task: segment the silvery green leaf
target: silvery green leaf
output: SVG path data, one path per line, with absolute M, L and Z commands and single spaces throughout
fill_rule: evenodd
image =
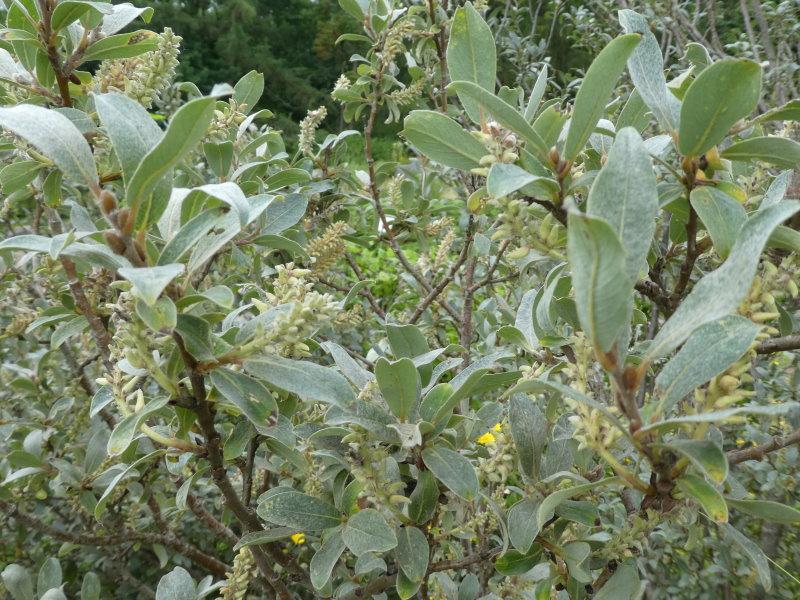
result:
M 759 206 L 759 210 L 762 210 L 779 202 L 782 201 L 788 189 L 790 182 L 792 173 L 791 170 L 785 170 L 773 179 Z
M 109 483 L 94 508 L 94 517 L 99 520 L 104 512 L 107 504 L 111 498 L 112 493 L 120 482 L 128 476 L 137 473 L 136 469 L 141 465 L 153 459 L 161 456 L 165 454 L 165 450 L 157 450 L 140 458 L 120 471 Z
M 558 192 L 558 184 L 555 180 L 551 178 L 534 175 L 513 164 L 495 163 L 490 169 L 487 179 L 487 190 L 490 195 L 495 198 L 501 198 L 520 190 L 525 191 L 524 188 L 533 183 L 546 186 L 550 190 Z
M 291 489 L 278 489 L 259 501 L 257 512 L 262 519 L 278 525 L 296 528 L 298 532 L 319 531 L 340 525 L 340 515 L 334 506 L 323 500 Z
M 265 226 L 261 231 L 262 234 L 279 234 L 298 223 L 305 213 L 308 203 L 308 199 L 298 193 L 292 193 L 285 196 L 276 196 L 272 202 L 266 207 L 264 221 L 265 219 Z
M 638 573 L 638 569 L 635 559 L 629 559 L 618 566 L 615 572 L 608 580 L 593 596 L 593 600 L 637 600 L 642 597 L 646 583 L 641 581 Z
M 169 573 L 161 578 L 156 589 L 156 600 L 196 600 L 196 586 L 195 582 L 189 573 L 181 567 L 177 566 Z
M 589 194 L 586 211 L 588 215 L 602 219 L 610 225 L 624 249 L 626 270 L 629 279 L 635 283 L 642 271 L 646 271 L 646 260 L 655 230 L 658 207 L 658 193 L 651 161 L 641 138 L 634 128 L 628 127 L 618 131 L 607 160 L 594 181 Z
M 486 154 L 485 147 L 481 143 L 454 120 L 436 111 L 422 110 L 414 110 L 404 119 L 404 128 L 402 133 L 407 140 L 423 154 L 432 160 L 446 166 L 463 170 L 468 170 L 478 167 L 480 159 Z
M 689 86 L 681 106 L 679 130 L 679 151 L 685 156 L 700 156 L 723 140 L 732 126 L 740 119 L 747 117 L 756 107 L 760 96 L 762 72 L 760 65 L 753 60 L 725 58 L 712 64 L 701 72 Z
M 312 558 L 309 565 L 309 573 L 311 582 L 315 589 L 319 590 L 325 586 L 329 579 L 334 568 L 345 548 L 345 545 L 343 541 L 341 531 L 337 530 L 326 537 L 321 545 Z
M 430 551 L 426 536 L 420 529 L 410 526 L 398 528 L 397 537 L 398 544 L 395 553 L 399 569 L 412 581 L 422 581 L 427 572 Z
M 787 402 L 780 404 L 768 404 L 764 405 L 753 403 L 736 407 L 671 418 L 648 425 L 642 428 L 642 432 L 674 429 L 686 425 L 698 423 L 714 423 L 718 424 L 731 417 L 746 414 L 769 416 L 777 416 L 785 414 L 796 408 L 799 404 L 795 402 Z
M 612 39 L 601 51 L 589 67 L 576 96 L 573 113 L 565 141 L 563 156 L 566 160 L 573 161 L 583 149 L 597 123 L 602 116 L 608 99 L 617 80 L 624 69 L 627 60 L 638 44 L 641 38 L 640 34 L 627 34 Z
M 651 361 L 670 352 L 684 342 L 693 331 L 705 323 L 716 320 L 735 311 L 750 288 L 763 249 L 772 231 L 781 223 L 800 210 L 800 202 L 784 201 L 756 213 L 745 222 L 726 261 L 718 268 L 698 281 L 690 293 L 659 331 L 648 350 L 646 360 Z
M 761 584 L 765 591 L 768 592 L 772 589 L 772 581 L 768 559 L 761 548 L 753 541 L 748 537 L 740 532 L 728 523 L 724 523 L 720 525 L 725 539 L 732 541 L 741 548 L 754 565 Z
M 539 347 L 539 342 L 534 330 L 533 323 L 533 310 L 538 290 L 533 289 L 525 292 L 518 308 L 515 320 L 515 328 L 521 332 L 531 349 Z
M 21 137 L 54 162 L 64 175 L 74 183 L 87 185 L 93 187 L 98 186 L 98 177 L 91 149 L 82 134 L 68 118 L 56 111 L 28 104 L 22 104 L 12 107 L 0 108 L 0 125 Z
M 721 485 L 726 479 L 728 475 L 728 460 L 721 447 L 711 440 L 683 439 L 671 439 L 663 445 L 668 448 L 673 450 L 685 457 L 702 473 L 717 485 Z
M 217 252 L 237 235 L 241 230 L 241 222 L 236 212 L 232 211 L 218 217 L 213 229 L 214 233 L 203 238 L 195 245 L 189 258 L 186 269 L 189 276 L 196 272 L 212 259 Z
M 214 97 L 204 97 L 189 101 L 173 115 L 163 136 L 153 148 L 142 158 L 133 174 L 127 182 L 127 203 L 135 214 L 142 205 L 147 203 L 163 176 L 183 159 L 202 139 L 214 114 L 215 101 Z M 154 211 L 149 218 L 153 222 L 160 217 L 160 211 Z
M 242 112 L 246 114 L 252 110 L 263 94 L 264 86 L 264 75 L 253 70 L 241 77 L 234 87 L 234 92 L 233 99 L 237 104 Z
M 200 213 L 188 221 L 184 226 L 179 229 L 163 248 L 158 259 L 158 264 L 163 265 L 174 263 L 180 260 L 196 245 L 205 239 L 206 235 L 222 220 L 219 209 L 209 209 Z
M 471 2 L 467 2 L 464 6 L 457 8 L 450 22 L 450 34 L 446 50 L 446 61 L 451 81 L 463 80 L 472 82 L 491 92 L 494 92 L 496 73 L 496 47 L 493 33 Z M 464 109 L 471 120 L 478 124 L 485 120 L 479 105 L 470 97 L 459 95 Z
M 132 268 L 123 268 L 118 270 L 118 274 L 132 283 L 131 293 L 145 302 L 148 306 L 153 306 L 163 291 L 172 280 L 184 271 L 184 264 L 168 264 L 163 266 Z
M 633 301 L 633 282 L 627 270 L 626 254 L 613 228 L 604 220 L 572 211 L 568 218 L 568 255 L 571 268 L 576 305 L 581 326 L 595 347 L 604 352 L 608 352 L 628 324 L 631 305 Z
M 80 600 L 100 600 L 101 588 L 100 580 L 97 574 L 90 570 L 83 578 L 81 590 Z
M 727 505 L 733 509 L 750 515 L 758 518 L 789 525 L 792 524 L 800 523 L 800 510 L 777 502 L 765 500 L 744 500 L 740 499 L 726 498 Z
M 644 16 L 632 10 L 625 9 L 618 12 L 619 20 L 626 33 L 637 33 L 642 34 L 642 40 L 628 59 L 628 66 L 631 77 L 635 86 L 643 100 L 652 111 L 662 128 L 668 131 L 675 131 L 678 127 L 680 112 L 680 101 L 668 90 L 664 73 L 660 44 L 651 30 Z
M 130 180 L 144 156 L 160 141 L 164 134 L 148 112 L 139 103 L 120 93 L 111 92 L 93 95 L 98 115 L 111 141 L 122 168 L 123 176 L 126 182 Z
M 761 328 L 748 319 L 737 315 L 729 315 L 702 325 L 691 334 L 681 349 L 662 369 L 656 378 L 654 396 L 660 399 L 657 414 L 667 414 L 678 401 L 725 370 L 747 352 Z
M 263 356 L 247 360 L 244 364 L 245 370 L 273 386 L 296 395 L 305 401 L 320 402 L 341 406 L 346 406 L 355 402 L 355 395 L 350 385 L 344 377 L 335 370 L 306 361 L 295 360 L 274 356 Z
M 117 423 L 108 440 L 107 447 L 108 454 L 112 456 L 117 456 L 123 453 L 131 443 L 141 424 L 148 416 L 166 406 L 168 400 L 164 398 L 149 401 L 142 409 L 125 417 Z
M 213 369 L 210 375 L 211 382 L 224 398 L 237 407 L 256 428 L 265 427 L 269 424 L 269 415 L 277 411 L 277 405 L 272 395 L 262 384 L 242 373 L 223 368 Z
M 580 541 L 574 541 L 564 545 L 563 550 L 565 562 L 571 577 L 582 584 L 587 584 L 592 582 L 592 578 L 590 569 L 587 563 L 591 553 L 591 548 L 588 543 Z
M 540 504 L 536 514 L 536 518 L 539 529 L 553 517 L 555 513 L 555 509 L 564 501 L 599 487 L 622 484 L 622 480 L 617 477 L 609 477 L 597 481 L 559 490 L 548 495 Z
M 534 482 L 538 480 L 540 461 L 547 433 L 547 422 L 545 417 L 534 401 L 523 394 L 515 394 L 510 397 L 508 411 L 510 427 L 516 449 L 522 475 L 526 480 Z M 517 548 L 526 553 L 527 549 Z
M 688 473 L 684 473 L 677 481 L 677 487 L 683 494 L 692 498 L 700 505 L 705 513 L 714 521 L 718 523 L 726 523 L 728 520 L 728 509 L 724 499 L 719 491 L 701 476 Z
M 138 17 L 141 17 L 144 22 L 148 23 L 153 13 L 153 7 L 137 7 L 128 2 L 113 5 L 113 13 L 105 15 L 100 29 L 104 36 L 109 36 L 118 32 Z
M 539 507 L 540 501 L 533 498 L 526 498 L 516 503 L 509 509 L 508 516 L 508 525 L 509 537 L 512 545 L 518 550 L 523 553 L 527 553 L 530 549 L 534 541 L 540 530 L 536 515 Z
M 375 376 L 383 397 L 393 414 L 401 421 L 407 421 L 416 417 L 420 396 L 421 386 L 419 374 L 412 360 L 408 358 L 403 358 L 397 361 L 390 362 L 381 357 L 375 364 Z
M 425 465 L 435 476 L 442 483 L 458 496 L 466 500 L 472 500 L 478 492 L 478 480 L 473 465 L 467 458 L 455 451 L 442 447 L 429 447 L 422 451 L 422 458 Z
M 548 68 L 547 64 L 544 64 L 539 74 L 529 97 L 526 107 L 524 117 L 530 122 L 532 121 L 536 114 L 544 94 L 547 85 L 548 75 Z
M 360 365 L 342 346 L 330 341 L 325 341 L 320 345 L 330 353 L 336 365 L 342 373 L 356 388 L 360 390 L 374 380 L 374 376 Z
M 48 557 L 43 563 L 39 571 L 37 581 L 37 591 L 40 597 L 47 591 L 60 586 L 62 582 L 62 569 L 58 560 L 53 557 Z
M 367 508 L 357 512 L 349 518 L 342 532 L 342 539 L 349 550 L 358 557 L 367 552 L 386 552 L 396 547 L 398 542 L 394 531 L 387 523 L 385 519 L 376 509 Z
M 51 335 L 50 344 L 51 349 L 57 349 L 69 338 L 82 332 L 88 328 L 88 322 L 85 316 L 80 315 L 58 325 Z

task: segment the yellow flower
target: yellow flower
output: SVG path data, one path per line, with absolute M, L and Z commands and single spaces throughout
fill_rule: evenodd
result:
M 746 443 L 744 439 L 738 438 L 736 441 L 737 446 L 741 446 L 745 444 Z
M 500 432 L 502 429 L 502 427 L 500 423 L 496 423 L 493 427 L 492 430 L 495 432 Z
M 296 545 L 300 545 L 305 543 L 305 534 L 301 532 L 297 532 L 299 533 L 292 534 L 291 537 L 292 542 L 296 544 Z
M 491 432 L 487 432 L 482 435 L 476 440 L 478 444 L 486 445 L 494 443 L 496 440 L 495 436 Z

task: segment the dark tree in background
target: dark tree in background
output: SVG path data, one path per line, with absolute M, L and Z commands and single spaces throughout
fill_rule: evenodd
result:
M 260 105 L 295 121 L 301 119 L 309 108 L 329 103 L 329 94 L 334 81 L 345 67 L 353 49 L 343 44 L 333 45 L 337 38 L 357 24 L 340 10 L 336 0 L 222 0 L 218 3 L 207 0 L 161 0 L 154 3 L 155 13 L 149 27 L 157 31 L 168 25 L 184 39 L 179 79 L 196 82 L 202 91 L 208 91 L 215 83 L 226 82 L 233 84 L 243 74 L 253 69 L 264 73 L 266 85 Z

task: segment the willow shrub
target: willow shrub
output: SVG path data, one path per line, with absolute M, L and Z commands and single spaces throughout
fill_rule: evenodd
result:
M 751 561 L 752 579 L 728 575 L 736 589 L 772 589 L 771 567 L 746 525 L 756 519 L 797 524 L 796 493 L 780 504 L 739 482 L 747 463 L 788 447 L 800 440 L 789 375 L 769 371 L 769 362 L 790 365 L 795 321 L 798 235 L 790 225 L 800 203 L 785 198 L 791 173 L 800 158 L 796 103 L 754 116 L 761 95 L 761 66 L 732 57 L 712 62 L 701 46 L 693 46 L 684 71 L 667 80 L 658 43 L 640 14 L 620 10 L 621 35 L 608 43 L 585 74 L 572 107 L 548 95 L 546 69 L 530 92 L 496 86 L 496 45 L 478 7 L 354 0 L 340 2 L 365 30 L 345 37 L 365 47 L 331 94 L 355 128 L 317 140 L 326 109 L 313 110 L 302 123 L 298 151 L 289 152 L 265 110 L 252 112 L 266 84 L 255 71 L 206 95 L 190 84 L 172 84 L 180 40 L 173 32 L 120 31 L 151 15 L 148 9 L 79 0 L 10 3 L 0 46 L 3 218 L 9 233 L 0 244 L 3 297 L 0 489 L 5 587 L 14 599 L 154 597 L 163 600 L 209 597 L 356 598 L 637 598 L 654 578 L 650 541 L 668 531 L 679 539 L 716 538 L 718 549 Z M 376 119 L 405 122 L 397 162 L 376 163 L 371 150 Z M 365 171 L 341 163 L 352 136 L 363 137 Z

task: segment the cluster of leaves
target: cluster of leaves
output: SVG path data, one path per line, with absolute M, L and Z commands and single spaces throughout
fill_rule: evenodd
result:
M 311 110 L 299 126 L 298 151 L 290 155 L 267 110 L 253 111 L 264 91 L 264 77 L 254 71 L 205 95 L 193 85 L 172 86 L 178 41 L 170 31 L 118 33 L 150 10 L 83 0 L 24 0 L 10 6 L 0 46 L 3 219 L 9 234 L 0 243 L 3 324 L 0 421 L 0 509 L 5 514 L 2 583 L 15 600 L 102 597 L 175 599 L 269 597 L 282 598 L 608 598 L 669 597 L 762 589 L 789 598 L 798 592 L 792 553 L 761 549 L 767 531 L 788 545 L 797 535 L 773 532 L 800 522 L 793 482 L 800 439 L 794 377 L 800 240 L 791 171 L 800 161 L 797 100 L 761 113 L 762 68 L 748 58 L 712 58 L 699 46 L 668 81 L 658 40 L 641 13 L 619 11 L 620 34 L 609 41 L 589 66 L 571 102 L 549 93 L 548 70 L 539 71 L 530 90 L 497 85 L 497 52 L 492 29 L 474 4 L 341 0 L 343 8 L 364 30 L 343 38 L 364 48 L 330 94 L 354 129 L 317 136 L 326 109 Z M 401 122 L 408 156 L 377 162 L 372 137 L 378 121 Z M 709 578 L 685 584 L 694 566 L 685 554 L 720 539 Z M 364 163 L 350 166 L 348 143 L 363 143 Z M 176 90 L 170 110 L 147 111 Z

